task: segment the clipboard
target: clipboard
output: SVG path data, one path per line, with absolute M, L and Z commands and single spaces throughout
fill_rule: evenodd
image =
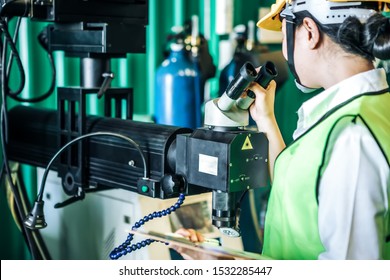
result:
M 180 247 L 192 250 L 222 259 L 255 260 L 271 260 L 271 258 L 265 256 L 260 254 L 246 251 L 242 251 L 220 246 L 214 242 L 209 242 L 207 241 L 200 243 L 190 241 L 183 237 L 152 231 L 128 230 L 127 232 L 134 235 L 159 241 L 176 247 Z

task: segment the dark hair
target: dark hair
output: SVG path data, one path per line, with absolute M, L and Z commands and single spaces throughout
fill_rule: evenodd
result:
M 307 11 L 296 13 L 296 23 L 298 26 L 302 24 L 304 17 L 310 17 L 315 21 L 320 31 L 328 35 L 332 40 L 338 44 L 347 52 L 364 57 L 369 60 L 373 60 L 377 58 L 384 60 L 390 59 L 390 18 L 388 18 L 378 12 L 372 15 L 367 21 L 368 22 L 362 24 L 356 17 L 352 16 L 349 17 L 341 24 L 324 25 L 320 23 Z
M 386 17 L 380 14 L 375 14 L 369 18 L 365 25 L 364 32 L 365 45 L 368 50 L 370 50 L 374 57 L 384 60 L 390 59 L 390 18 L 386 18 Z

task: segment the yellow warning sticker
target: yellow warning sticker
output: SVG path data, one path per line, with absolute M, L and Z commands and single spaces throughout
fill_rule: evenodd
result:
M 242 150 L 249 150 L 253 149 L 253 147 L 250 140 L 249 136 L 247 136 L 244 143 L 242 147 Z

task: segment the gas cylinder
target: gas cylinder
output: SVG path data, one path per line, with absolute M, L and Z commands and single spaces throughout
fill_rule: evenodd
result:
M 188 51 L 184 47 L 184 43 L 176 42 L 170 44 L 170 51 L 169 55 L 158 68 L 156 72 L 155 85 L 155 122 L 159 124 L 171 125 L 192 128 L 196 128 L 201 125 L 200 82 L 201 82 L 199 69 L 191 60 L 188 55 Z

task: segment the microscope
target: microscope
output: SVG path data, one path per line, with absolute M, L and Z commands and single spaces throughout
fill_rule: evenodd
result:
M 247 88 L 252 82 L 256 82 L 265 88 L 278 74 L 276 67 L 272 62 L 268 61 L 257 72 L 254 66 L 249 62 L 244 63 L 239 72 L 229 84 L 221 97 L 208 101 L 205 106 L 204 127 L 196 130 L 189 136 L 181 135 L 177 136 L 177 148 L 184 156 L 177 159 L 177 172 L 184 175 L 188 183 L 200 185 L 212 191 L 212 222 L 223 234 L 234 237 L 240 237 L 240 204 L 243 197 L 249 189 L 259 188 L 268 184 L 268 141 L 264 134 L 248 128 L 249 120 L 249 108 L 255 100 L 255 94 Z
M 251 82 L 258 82 L 264 87 L 278 74 L 275 67 L 270 61 L 263 65 L 258 73 L 253 65 L 248 62 L 241 68 L 240 72 L 228 86 L 221 98 L 211 100 L 206 104 L 204 126 L 194 130 L 187 128 L 132 121 L 132 89 L 109 87 L 114 74 L 110 72 L 110 59 L 124 56 L 128 53 L 145 52 L 148 0 L 87 1 L 75 0 L 10 1 L 2 0 L 0 16 L 24 16 L 35 20 L 52 22 L 43 32 L 49 51 L 64 51 L 66 55 L 80 57 L 81 65 L 81 85 L 77 87 L 61 87 L 57 89 L 57 110 L 52 110 L 21 105 L 13 108 L 8 112 L 9 131 L 7 148 L 8 160 L 57 171 L 62 183 L 62 189 L 71 198 L 57 204 L 57 208 L 64 207 L 84 198 L 86 193 L 119 188 L 157 199 L 165 199 L 212 192 L 212 224 L 229 236 L 240 236 L 239 218 L 241 200 L 248 190 L 268 185 L 268 140 L 264 134 L 248 127 L 249 117 L 248 109 L 256 97 L 247 88 Z M 33 230 L 45 227 L 42 195 L 44 186 L 43 182 L 33 211 L 26 217 L 25 226 Z M 96 94 L 105 101 L 105 112 L 103 116 L 87 115 L 85 99 L 88 94 Z M 123 40 L 123 34 L 132 34 L 132 40 Z M 124 99 L 127 104 L 125 113 L 120 105 Z

